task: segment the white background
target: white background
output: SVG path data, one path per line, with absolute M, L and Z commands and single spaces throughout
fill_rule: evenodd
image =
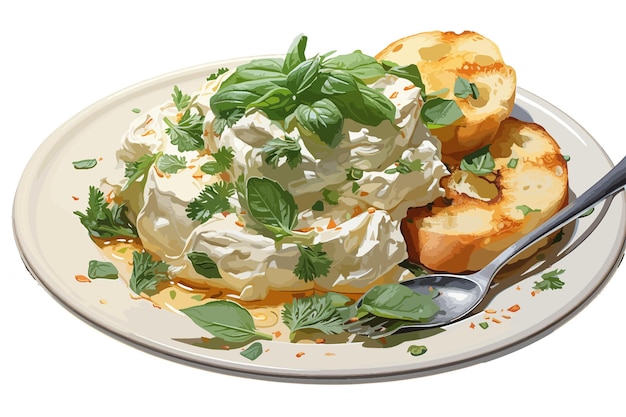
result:
M 360 49 L 372 55 L 399 37 L 430 30 L 474 30 L 497 42 L 507 62 L 516 69 L 520 86 L 544 98 L 574 118 L 596 138 L 616 164 L 626 152 L 624 132 L 623 19 L 616 2 L 567 2 L 566 9 L 545 1 L 525 1 L 503 10 L 505 2 L 454 1 L 426 2 L 396 0 L 375 3 L 316 0 L 307 2 L 237 1 L 123 1 L 102 2 L 11 2 L 3 7 L 0 23 L 2 63 L 0 70 L 3 159 L 6 194 L 1 205 L 2 214 L 3 272 L 0 299 L 0 406 L 6 416 L 49 414 L 70 416 L 131 415 L 187 415 L 225 413 L 236 415 L 461 415 L 491 415 L 512 416 L 565 414 L 619 415 L 623 394 L 623 375 L 626 370 L 623 343 L 623 298 L 626 293 L 626 271 L 623 265 L 599 296 L 582 312 L 543 339 L 504 357 L 444 374 L 382 383 L 347 385 L 309 385 L 273 382 L 230 376 L 193 368 L 147 354 L 105 335 L 73 316 L 38 286 L 23 267 L 12 236 L 11 205 L 20 174 L 42 141 L 67 119 L 94 102 L 134 83 L 182 68 L 226 58 L 285 52 L 294 36 L 302 32 L 309 37 L 308 53 Z M 601 320 L 613 316 L 612 323 Z

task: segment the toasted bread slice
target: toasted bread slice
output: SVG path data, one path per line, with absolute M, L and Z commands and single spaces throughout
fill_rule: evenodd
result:
M 516 85 L 516 76 L 513 68 L 505 64 L 499 49 L 492 41 L 477 33 L 468 31 L 461 33 L 433 31 L 417 34 L 395 41 L 375 56 L 379 61 L 386 60 L 402 65 L 416 64 L 421 73 L 427 94 L 446 89 L 447 93 L 439 97 L 456 101 L 463 113 L 462 117 L 451 125 L 431 130 L 442 142 L 442 152 L 446 163 L 458 162 L 464 156 L 490 142 L 498 129 L 500 123 L 510 115 L 514 105 Z M 465 98 L 454 96 L 454 85 L 459 76 L 476 85 L 479 95 L 475 98 L 471 95 Z
M 402 227 L 409 253 L 409 259 L 435 271 L 461 272 L 478 270 L 495 258 L 499 253 L 561 209 L 568 201 L 568 179 L 567 164 L 555 140 L 539 125 L 509 118 L 502 122 L 489 149 L 496 165 L 492 174 L 481 176 L 451 166 L 451 174 L 442 180 L 446 196 L 436 201 L 432 206 L 410 209 Z M 532 252 L 525 252 L 527 258 Z

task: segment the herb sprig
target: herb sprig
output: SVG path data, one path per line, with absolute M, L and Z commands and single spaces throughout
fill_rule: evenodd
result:
M 78 216 L 82 225 L 86 228 L 92 237 L 107 238 L 123 236 L 128 237 L 137 237 L 137 232 L 135 227 L 130 221 L 126 215 L 126 208 L 123 204 L 111 203 L 107 203 L 104 193 L 95 186 L 89 186 L 88 206 L 84 214 L 78 210 L 73 213 Z

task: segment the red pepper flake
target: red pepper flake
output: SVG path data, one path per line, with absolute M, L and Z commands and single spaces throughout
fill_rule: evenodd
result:
M 389 98 L 392 99 L 397 98 L 398 96 L 398 92 L 396 91 L 392 93 Z
M 379 337 L 380 342 L 385 345 L 388 343 L 385 337 L 381 337 L 380 339 Z
M 280 331 L 276 331 L 271 333 L 273 334 L 275 338 L 279 338 L 282 334 Z
M 333 229 L 337 227 L 337 225 L 334 220 L 334 219 L 331 218 L 327 226 L 327 229 Z
M 326 343 L 324 342 L 327 341 L 323 338 L 316 338 L 315 341 L 315 343 L 320 344 Z
M 534 296 L 538 293 L 535 291 L 531 291 L 531 296 L 534 297 L 536 297 Z
M 80 198 L 76 196 L 72 196 L 72 198 L 74 201 L 78 201 L 79 199 Z
M 511 319 L 511 316 L 507 315 L 502 315 L 501 317 L 505 319 Z
M 369 207 L 367 211 L 368 211 L 369 214 L 374 214 L 376 211 L 377 210 L 373 207 Z
M 403 89 L 406 91 L 410 90 L 416 87 L 414 86 L 416 85 L 410 84 L 412 85 L 405 86 Z
M 212 340 L 210 338 L 202 336 L 201 339 L 202 342 L 204 343 L 208 343 Z
M 298 352 L 296 355 L 297 358 L 299 358 L 305 355 L 305 352 Z
M 225 217 L 226 217 L 231 213 L 227 211 L 223 211 L 221 214 Z
M 75 275 L 75 277 L 76 281 L 84 283 L 90 283 L 91 281 L 87 276 L 83 275 Z
M 358 319 L 357 317 L 353 317 L 348 320 L 349 323 L 353 323 L 359 320 Z
M 369 193 L 364 191 L 361 191 L 359 194 L 359 196 L 364 197 L 369 195 Z
M 316 226 L 316 231 L 319 232 L 323 232 L 324 230 L 323 228 L 318 226 L 317 228 Z
M 226 350 L 230 350 L 230 346 L 226 345 L 224 345 L 220 347 L 222 348 L 220 349 Z
M 500 320 L 496 318 L 492 318 L 491 321 L 498 324 L 502 322 Z
M 472 322 L 469 327 L 472 329 L 476 328 L 475 327 L 475 324 Z
M 520 306 L 517 304 L 515 304 L 508 308 L 508 311 L 512 312 L 516 312 L 520 310 Z
M 101 161 L 103 160 L 103 157 L 99 157 L 98 160 Z
M 363 212 L 363 209 L 359 206 L 355 206 L 353 210 L 352 218 L 357 216 Z
M 238 227 L 243 227 L 244 225 L 242 222 L 238 220 L 239 221 L 235 221 L 235 225 L 240 226 Z
M 517 289 L 518 291 L 522 289 L 521 288 L 519 285 L 516 287 L 516 291 Z
M 325 352 L 325 356 L 336 356 L 336 354 L 331 352 L 327 352 L 326 354 Z
M 307 233 L 316 229 L 313 227 L 304 227 L 304 228 L 293 230 L 295 231 L 305 233 Z

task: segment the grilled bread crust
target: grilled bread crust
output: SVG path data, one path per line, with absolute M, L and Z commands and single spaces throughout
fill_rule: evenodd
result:
M 450 166 L 451 175 L 441 180 L 446 194 L 429 206 L 411 209 L 400 227 L 406 239 L 410 259 L 434 271 L 459 272 L 474 271 L 482 268 L 506 248 L 560 210 L 568 201 L 568 176 L 567 163 L 554 139 L 539 125 L 520 121 L 513 118 L 507 118 L 500 125 L 495 135 L 491 139 L 490 152 L 495 160 L 495 168 L 492 174 L 481 176 L 462 170 L 457 166 Z M 523 257 L 529 257 L 534 253 L 526 250 Z M 535 245 L 535 252 L 542 245 Z
M 469 31 L 461 33 L 434 31 L 412 35 L 398 40 L 392 43 L 375 56 L 379 61 L 386 60 L 402 65 L 416 64 L 421 73 L 427 94 L 447 89 L 446 93 L 438 96 L 446 99 L 455 100 L 463 113 L 462 117 L 451 125 L 432 129 L 432 133 L 442 141 L 443 162 L 452 164 L 459 161 L 467 154 L 491 142 L 501 122 L 510 116 L 515 101 L 516 76 L 513 68 L 505 64 L 497 44 L 477 33 Z M 476 85 L 478 92 L 477 99 L 471 95 L 465 98 L 454 96 L 454 85 L 459 76 Z

